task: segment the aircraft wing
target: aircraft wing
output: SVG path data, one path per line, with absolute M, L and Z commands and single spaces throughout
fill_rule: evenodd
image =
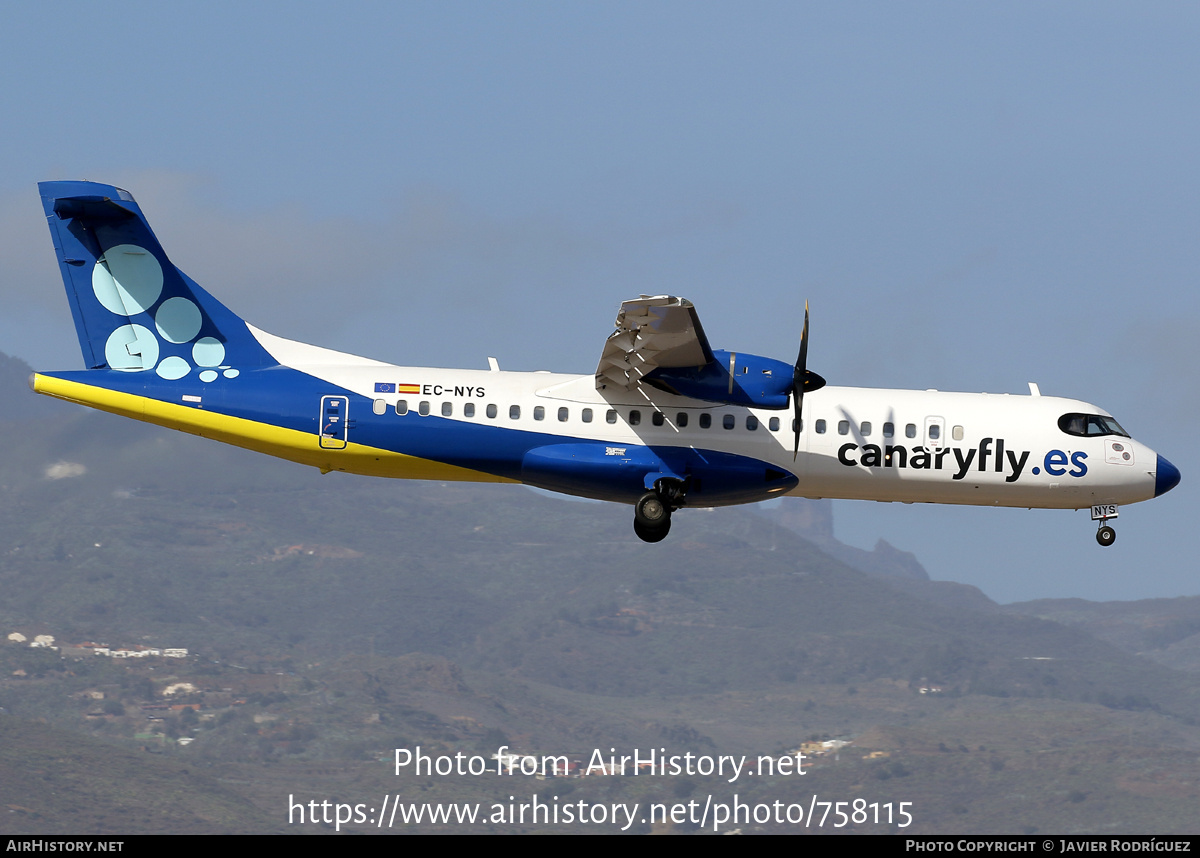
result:
M 688 300 L 671 296 L 643 296 L 638 299 L 623 302 L 616 317 L 616 329 L 606 340 L 595 376 L 598 390 L 610 384 L 629 391 L 640 383 L 642 378 L 656 369 L 697 368 L 713 363 L 715 359 L 692 303 Z

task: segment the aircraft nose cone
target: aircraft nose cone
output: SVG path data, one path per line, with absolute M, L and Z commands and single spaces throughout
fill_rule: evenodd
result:
M 1161 496 L 1175 487 L 1180 481 L 1181 475 L 1178 469 L 1162 456 L 1158 454 L 1155 483 L 1155 497 Z

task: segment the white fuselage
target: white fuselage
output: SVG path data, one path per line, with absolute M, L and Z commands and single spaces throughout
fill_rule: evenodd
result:
M 1126 436 L 1079 437 L 1063 433 L 1057 422 L 1064 413 L 1108 414 L 1092 404 L 1059 397 L 840 387 L 829 386 L 805 396 L 798 455 L 792 455 L 795 438 L 791 411 L 720 405 L 644 388 L 628 391 L 597 390 L 594 377 L 557 374 L 402 367 L 378 364 L 290 362 L 276 341 L 271 350 L 284 364 L 374 400 L 381 420 L 396 415 L 396 405 L 428 417 L 586 441 L 601 441 L 617 449 L 637 445 L 721 451 L 762 461 L 795 475 L 800 483 L 787 493 L 807 497 L 1049 508 L 1082 508 L 1101 503 L 1126 504 L 1154 497 L 1156 453 Z M 380 378 L 404 380 L 420 392 L 375 393 Z

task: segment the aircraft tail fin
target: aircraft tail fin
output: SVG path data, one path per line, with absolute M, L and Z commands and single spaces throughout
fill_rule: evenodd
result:
M 86 366 L 90 369 L 155 372 L 164 379 L 178 379 L 199 371 L 201 380 L 214 380 L 220 373 L 232 378 L 243 368 L 277 365 L 276 361 L 259 343 L 243 321 L 171 263 L 131 194 L 115 186 L 81 181 L 39 182 L 39 188 Z

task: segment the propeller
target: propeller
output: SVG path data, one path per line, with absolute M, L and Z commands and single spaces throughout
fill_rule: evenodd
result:
M 805 313 L 805 318 L 798 357 L 793 371 L 792 388 L 792 396 L 794 408 L 794 428 L 795 432 L 794 453 L 794 462 L 798 456 L 802 410 L 803 393 L 818 390 L 826 385 L 826 381 L 821 376 L 807 369 L 806 365 L 807 361 L 809 317 L 808 304 L 806 300 Z

